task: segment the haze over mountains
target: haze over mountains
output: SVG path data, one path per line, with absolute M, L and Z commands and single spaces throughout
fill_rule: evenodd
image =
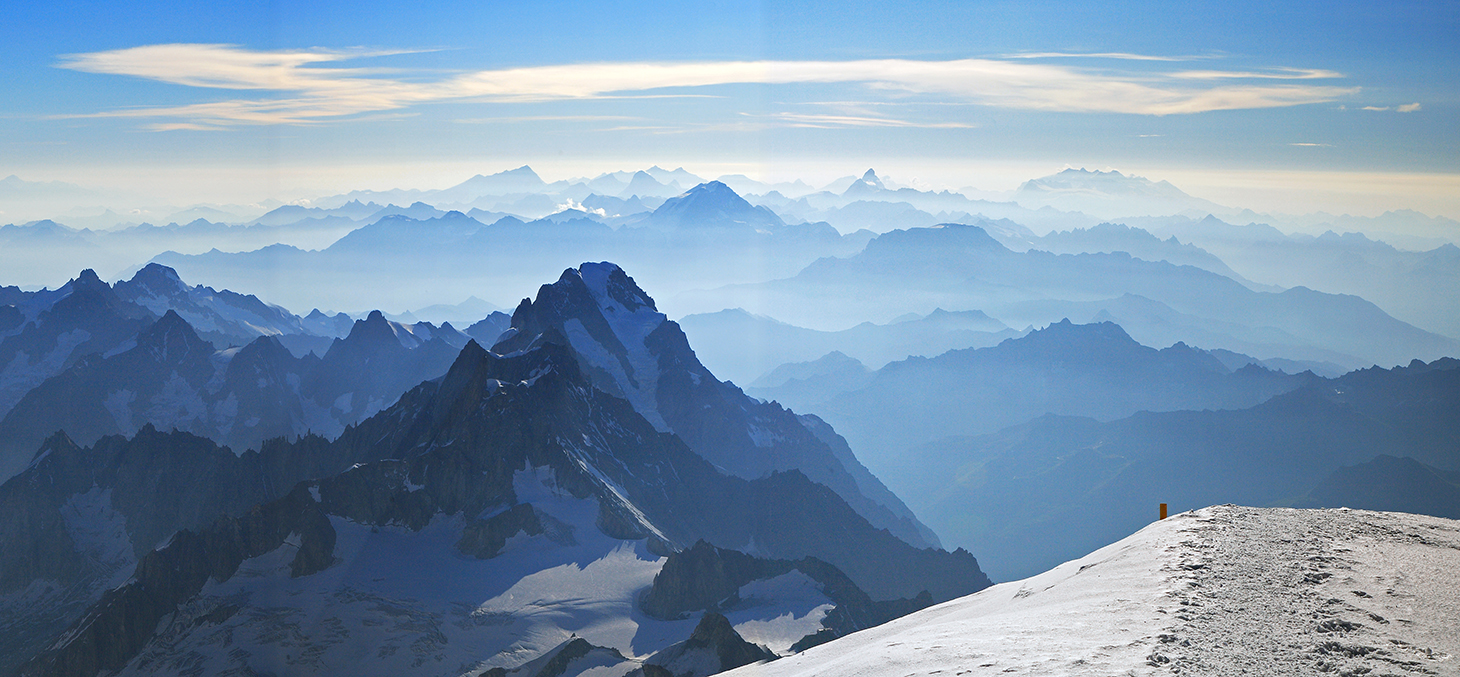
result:
M 1416 224 L 1442 235 L 1454 223 L 1396 212 L 1376 219 L 1268 217 L 1194 198 L 1171 184 L 1118 173 L 1065 170 L 1003 196 L 913 189 L 866 170 L 819 188 L 653 168 L 550 183 L 525 166 L 437 190 L 360 191 L 248 213 L 200 209 L 187 225 L 85 230 L 46 220 L 1 228 L 0 333 L 0 656 L 0 674 L 293 672 L 702 675 L 791 654 L 1083 555 L 1141 529 L 1159 502 L 1183 511 L 1211 504 L 1364 508 L 1460 517 L 1459 251 L 1453 243 L 1393 238 L 1387 229 Z

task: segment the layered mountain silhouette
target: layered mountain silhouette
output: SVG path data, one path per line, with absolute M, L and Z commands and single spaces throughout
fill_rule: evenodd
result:
M 932 358 L 911 358 L 889 364 L 869 376 L 853 365 L 839 363 L 822 374 L 851 373 L 855 378 L 826 378 L 820 382 L 829 389 L 819 390 L 804 382 L 754 390 L 758 396 L 777 398 L 792 407 L 817 413 L 839 429 L 879 473 L 905 463 L 903 449 L 946 436 L 989 433 L 1050 413 L 1113 420 L 1141 411 L 1243 409 L 1295 388 L 1318 377 L 1275 372 L 1255 365 L 1233 370 L 1207 352 L 1181 344 L 1160 350 L 1141 345 L 1113 323 L 1077 325 L 1066 320 L 989 348 L 954 350 Z M 838 392 L 837 386 L 855 388 Z
M 822 259 L 789 279 L 683 295 L 678 302 L 689 305 L 734 303 L 751 312 L 780 317 L 798 317 L 814 325 L 894 317 L 915 308 L 979 308 L 1008 324 L 1041 326 L 1069 316 L 1070 304 L 1110 303 L 1129 296 L 1147 299 L 1191 320 L 1183 323 L 1189 327 L 1206 329 L 1207 336 L 1237 338 L 1240 342 L 1203 345 L 1253 354 L 1258 358 L 1322 359 L 1350 367 L 1402 364 L 1413 358 L 1434 359 L 1460 350 L 1456 341 L 1396 320 L 1378 307 L 1358 297 L 1328 294 L 1298 286 L 1281 292 L 1256 292 L 1231 279 L 1199 268 L 1136 259 L 1125 253 L 1057 255 L 1039 251 L 1015 252 L 994 240 L 979 226 L 948 224 L 886 233 L 871 241 L 863 251 L 846 259 Z M 1261 345 L 1268 355 L 1252 349 Z
M 1218 503 L 1397 510 L 1451 517 L 1459 512 L 1454 471 L 1459 465 L 1460 409 L 1460 363 L 1449 359 L 1392 369 L 1368 369 L 1330 380 L 1316 379 L 1255 406 L 1242 409 L 1144 412 L 1109 422 L 1049 414 L 992 434 L 938 439 L 903 453 L 904 462 L 881 474 L 948 542 L 977 549 L 998 577 L 1018 577 L 1034 573 L 1116 539 L 1149 521 L 1157 503 L 1168 503 L 1173 512 Z
M 317 252 L 277 246 L 244 253 L 210 252 L 198 255 L 164 254 L 155 259 L 189 277 L 204 275 L 229 287 L 267 290 L 269 298 L 298 306 L 319 305 L 324 298 L 337 307 L 346 307 L 366 280 L 385 293 L 374 303 L 394 307 L 417 307 L 437 302 L 441 294 L 463 297 L 482 289 L 530 287 L 582 260 L 612 259 L 668 287 L 693 278 L 708 286 L 789 276 L 819 257 L 855 253 L 866 241 L 865 237 L 843 236 L 827 223 L 786 223 L 770 210 L 753 206 L 723 184 L 709 181 L 664 201 L 657 209 L 599 221 L 601 217 L 520 219 L 509 215 L 484 224 L 460 211 L 382 218 L 355 231 Z M 299 289 L 309 289 L 309 301 L 300 297 Z M 269 279 L 260 278 L 259 270 L 269 270 Z M 588 194 L 569 199 L 585 200 Z
M 782 364 L 809 361 L 835 351 L 852 357 L 874 368 L 914 355 L 935 356 L 953 349 L 993 346 L 1020 333 L 978 310 L 949 312 L 938 308 L 925 315 L 909 314 L 883 324 L 865 322 L 841 331 L 821 331 L 797 326 L 737 309 L 728 309 L 717 312 L 684 316 L 679 322 L 695 347 L 698 355 L 724 377 L 741 384 L 751 384 Z

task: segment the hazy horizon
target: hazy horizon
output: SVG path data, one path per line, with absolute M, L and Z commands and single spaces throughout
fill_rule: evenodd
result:
M 1398 208 L 1460 219 L 1460 148 L 1457 144 L 1460 12 L 1452 5 L 1339 3 L 1318 10 L 1273 3 L 1131 4 L 1109 9 L 1076 3 L 880 4 L 660 3 L 625 9 L 563 3 L 526 7 L 450 3 L 408 10 L 384 4 L 317 3 L 307 8 L 151 3 L 125 7 L 16 6 L 2 35 L 10 92 L 0 133 L 0 176 L 67 182 L 115 195 L 121 207 L 299 201 L 356 189 L 440 189 L 481 174 L 529 164 L 550 180 L 650 166 L 683 167 L 708 178 L 733 172 L 771 181 L 795 178 L 822 182 L 870 168 L 918 186 L 1000 192 L 1067 166 L 1106 169 L 1171 182 L 1197 197 L 1262 213 L 1375 215 Z M 24 222 L 27 216 L 0 204 L 0 222 Z

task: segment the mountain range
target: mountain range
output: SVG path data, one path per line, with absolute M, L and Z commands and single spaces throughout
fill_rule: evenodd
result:
M 1114 303 L 1130 296 L 1145 299 L 1186 320 L 1183 327 L 1161 320 L 1163 333 L 1180 335 L 1195 330 L 1222 341 L 1204 345 L 1265 357 L 1333 361 L 1351 368 L 1376 364 L 1400 364 L 1414 358 L 1433 359 L 1458 351 L 1457 341 L 1401 322 L 1362 298 L 1318 292 L 1300 286 L 1279 292 L 1257 292 L 1232 279 L 1199 268 L 1133 258 L 1128 253 L 1057 255 L 1035 250 L 1016 252 L 997 242 L 978 226 L 949 224 L 880 234 L 855 256 L 821 259 L 788 279 L 680 294 L 677 305 L 710 309 L 735 304 L 753 313 L 796 318 L 811 326 L 834 326 L 854 321 L 883 321 L 920 308 L 978 308 L 1009 325 L 1045 325 L 1067 317 L 1072 304 Z M 1139 335 L 1144 328 L 1138 320 L 1129 329 Z
M 1374 368 L 1331 379 L 1308 378 L 1297 387 L 1254 406 L 1166 411 L 1142 411 L 1114 420 L 1051 413 L 989 434 L 948 436 L 899 452 L 900 463 L 877 462 L 869 447 L 858 447 L 881 477 L 950 544 L 977 549 L 997 578 L 1029 576 L 1109 542 L 1141 525 L 1154 504 L 1167 503 L 1176 511 L 1218 503 L 1380 509 L 1448 516 L 1460 515 L 1457 446 L 1460 436 L 1460 362 L 1446 359 L 1386 370 Z
M 311 670 L 348 665 L 360 672 L 507 670 L 537 658 L 614 656 L 681 665 L 709 645 L 735 647 L 741 633 L 782 653 L 809 635 L 828 639 L 989 585 L 971 554 L 916 547 L 858 514 L 888 497 L 857 484 L 869 477 L 827 425 L 751 399 L 709 374 L 645 293 L 615 265 L 584 264 L 518 307 L 508 334 L 492 353 L 468 342 L 443 376 L 419 384 L 390 406 L 329 440 L 316 435 L 273 440 L 240 455 L 186 431 L 162 432 L 146 424 L 131 438 L 111 434 L 83 447 L 61 432 L 49 437 L 23 472 L 0 487 L 3 506 L 0 617 L 13 667 L 23 674 L 170 673 L 191 664 L 205 669 Z M 746 561 L 762 561 L 723 579 L 735 599 L 709 598 L 671 576 L 676 558 Z M 206 345 L 171 312 L 138 339 L 138 348 L 199 351 Z M 759 454 L 753 478 L 728 475 L 701 454 Z M 382 316 L 363 321 L 327 355 L 368 333 L 398 341 Z M 861 501 L 860 510 L 807 473 L 828 476 Z M 716 435 L 695 437 L 708 422 L 719 426 Z M 677 412 L 667 405 L 683 400 L 697 405 Z M 808 468 L 785 466 L 797 454 Z M 746 418 L 722 420 L 740 407 Z
M 487 224 L 455 211 L 423 219 L 403 215 L 385 218 L 356 230 L 318 252 L 276 245 L 247 253 L 161 254 L 155 259 L 189 277 L 204 277 L 230 287 L 255 289 L 288 305 L 348 306 L 362 285 L 387 276 L 392 282 L 375 302 L 397 307 L 419 307 L 436 301 L 443 293 L 464 298 L 485 289 L 529 291 L 534 283 L 580 261 L 611 259 L 638 271 L 651 283 L 678 286 L 676 281 L 693 278 L 715 286 L 734 281 L 765 280 L 792 274 L 820 256 L 847 255 L 863 247 L 871 233 L 843 235 L 827 224 L 786 224 L 771 211 L 755 207 L 718 182 L 710 182 L 669 199 L 653 211 L 604 222 L 586 213 L 581 218 L 524 220 L 508 216 Z
M 359 191 L 300 202 L 139 210 L 136 217 L 175 221 L 89 230 L 117 213 L 0 227 L 0 307 L 0 675 L 363 673 L 367 674 L 704 676 L 724 671 L 883 670 L 870 655 L 913 670 L 1048 670 L 1055 650 L 1070 673 L 1148 672 L 1236 673 L 1218 646 L 1305 648 L 1267 659 L 1316 673 L 1435 668 L 1418 649 L 1435 618 L 1398 612 L 1416 593 L 1381 563 L 1405 556 L 1403 570 L 1443 588 L 1445 573 L 1408 533 L 1448 534 L 1439 520 L 1267 507 L 1373 509 L 1460 518 L 1460 315 L 1450 297 L 1460 260 L 1442 235 L 1453 222 L 1400 211 L 1377 217 L 1264 215 L 1207 202 L 1169 184 L 1111 171 L 1066 170 L 1005 193 L 919 189 L 869 170 L 817 187 L 653 168 L 549 182 L 525 166 L 436 190 Z M 3 180 L 0 193 L 76 195 L 79 188 Z M 1000 626 L 1006 651 L 946 634 Z M 1134 536 L 1164 503 L 1177 511 L 1241 502 L 1184 515 Z M 1392 576 L 1394 591 L 1359 593 L 1370 576 Z M 1254 630 L 1280 617 L 1297 634 Z

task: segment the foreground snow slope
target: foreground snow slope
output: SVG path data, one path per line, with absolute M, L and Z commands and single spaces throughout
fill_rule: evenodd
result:
M 727 673 L 742 676 L 861 675 L 870 676 L 1034 674 L 1043 675 L 1265 675 L 1460 674 L 1460 521 L 1398 513 L 1337 510 L 1254 509 L 1227 505 L 1177 515 L 1086 556 L 1025 580 L 1001 584 L 780 660 Z

